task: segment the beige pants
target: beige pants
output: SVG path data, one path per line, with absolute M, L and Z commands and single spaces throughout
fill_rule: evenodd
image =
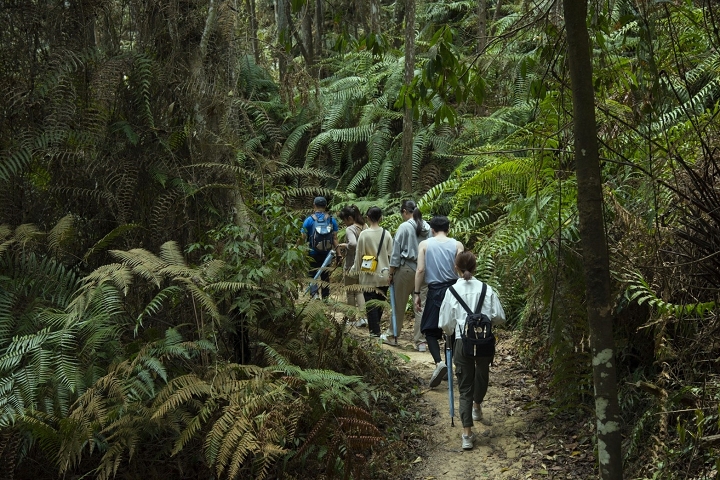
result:
M 360 312 L 358 316 L 363 319 L 366 315 L 365 310 L 365 302 L 363 293 L 360 290 L 354 291 L 347 290 L 347 304 L 351 306 L 357 306 Z M 343 282 L 345 286 L 355 285 L 359 285 L 359 278 L 356 276 L 350 276 L 344 271 L 344 277 Z
M 401 332 L 406 309 L 409 298 L 413 299 L 412 294 L 414 290 L 415 272 L 416 271 L 407 266 L 403 265 L 396 269 L 393 276 L 393 286 L 395 297 L 395 314 L 397 319 L 398 337 Z M 422 316 L 422 310 L 419 312 L 414 312 L 414 308 L 411 307 L 414 314 L 414 327 L 413 342 L 417 344 L 425 341 L 423 336 L 420 331 L 420 327 Z M 424 283 L 421 289 L 421 297 L 422 305 L 425 305 L 427 294 L 427 285 Z M 393 333 L 391 324 L 386 334 L 392 337 Z

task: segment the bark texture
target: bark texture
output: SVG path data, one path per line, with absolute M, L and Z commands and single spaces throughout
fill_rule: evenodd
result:
M 610 295 L 610 281 L 609 260 L 603 216 L 602 178 L 599 159 L 589 38 L 586 21 L 587 15 L 587 0 L 563 0 L 565 25 L 567 33 L 568 57 L 572 91 L 574 122 L 576 177 L 578 185 L 577 199 L 585 281 L 596 408 L 598 455 L 600 477 L 605 480 L 622 480 L 622 467 L 620 419 L 617 394 L 615 353 L 612 328 L 613 322 Z
M 413 193 L 412 171 L 413 173 L 413 115 L 412 106 L 406 103 L 404 108 L 403 125 L 402 156 L 401 172 L 400 174 L 401 190 L 409 194 Z M 415 22 L 416 0 L 407 0 L 405 12 L 405 62 L 404 81 L 405 85 L 410 85 L 414 79 L 415 61 Z

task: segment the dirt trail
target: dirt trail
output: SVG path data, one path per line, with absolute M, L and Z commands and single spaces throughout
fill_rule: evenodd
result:
M 595 477 L 590 431 L 592 420 L 586 417 L 581 423 L 551 417 L 545 402 L 541 401 L 535 375 L 521 365 L 515 352 L 514 342 L 510 339 L 502 341 L 498 347 L 495 363 L 491 368 L 489 389 L 483 406 L 484 416 L 491 424 L 486 426 L 476 421 L 473 430 L 476 436 L 475 447 L 470 452 L 461 449 L 462 424 L 459 415 L 459 395 L 455 386 L 455 426 L 451 426 L 447 382 L 443 382 L 433 390 L 426 385 L 435 366 L 430 353 L 413 350 L 410 338 L 404 339 L 404 331 L 398 347 L 383 345 L 383 349 L 407 355 L 411 359 L 403 367 L 425 380 L 424 399 L 428 405 L 426 423 L 430 440 L 425 453 L 416 459 L 406 479 L 437 479 L 468 480 L 491 479 L 590 479 Z

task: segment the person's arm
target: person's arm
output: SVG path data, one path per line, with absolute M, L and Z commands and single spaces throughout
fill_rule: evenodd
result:
M 403 222 L 398 229 L 395 236 L 393 244 L 392 253 L 390 260 L 390 274 L 392 275 L 396 269 L 400 266 L 402 258 L 402 254 L 403 246 L 406 244 L 408 235 L 407 223 Z
M 464 251 L 464 247 L 462 243 L 456 240 L 456 257 L 461 253 Z
M 355 259 L 353 267 L 353 270 L 359 272 L 362 258 L 364 250 L 364 245 L 366 236 L 362 236 L 362 231 L 358 238 L 357 242 L 357 246 L 355 254 Z
M 310 221 L 311 223 L 311 219 L 309 216 L 303 223 L 302 227 L 301 228 L 301 243 L 307 243 L 308 239 L 308 232 L 311 226 Z
M 425 278 L 425 258 L 427 243 L 424 241 L 419 244 L 417 266 L 415 277 L 415 285 L 413 294 L 416 311 L 421 311 L 422 305 L 420 294 L 415 292 L 420 292 Z
M 497 295 L 493 289 L 490 296 L 491 301 L 490 316 L 491 321 L 495 324 L 495 323 L 500 324 L 505 323 L 506 319 L 505 313 Z
M 335 218 L 333 217 L 332 216 L 331 222 L 333 226 L 333 249 L 336 249 L 338 245 L 338 235 L 339 227 L 337 222 Z

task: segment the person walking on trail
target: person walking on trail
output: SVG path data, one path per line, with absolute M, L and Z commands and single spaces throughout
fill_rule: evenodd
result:
M 301 230 L 303 242 L 308 242 L 310 249 L 310 255 L 311 259 L 309 275 L 313 279 L 317 272 L 321 267 L 327 256 L 338 244 L 337 236 L 338 228 L 338 222 L 326 211 L 327 201 L 323 196 L 315 197 L 313 204 L 314 212 L 305 219 Z M 321 273 L 320 279 L 327 284 L 320 291 L 320 295 L 323 299 L 329 297 L 330 290 L 328 284 L 330 277 L 330 270 L 326 270 Z M 311 288 L 311 295 L 315 298 L 318 294 L 319 287 L 314 283 Z
M 428 291 L 421 322 L 421 331 L 425 336 L 428 348 L 436 365 L 429 382 L 431 388 L 437 387 L 447 374 L 447 366 L 442 359 L 439 343 L 442 336 L 442 330 L 438 327 L 439 313 L 447 288 L 455 283 L 458 278 L 455 268 L 455 257 L 464 250 L 462 243 L 447 236 L 450 226 L 448 218 L 444 216 L 435 216 L 429 222 L 433 236 L 421 242 L 418 248 L 418 259 L 415 277 L 415 289 L 413 293 L 415 310 L 420 311 L 423 307 L 421 296 L 421 290 L 423 283 L 427 283 Z
M 415 289 L 415 277 L 417 265 L 419 243 L 430 237 L 431 229 L 430 225 L 422 219 L 422 214 L 414 201 L 406 200 L 402 203 L 400 213 L 404 221 L 399 227 L 394 238 L 392 254 L 390 260 L 390 283 L 393 287 L 395 311 L 397 322 L 397 332 L 399 337 L 401 331 L 407 302 Z M 427 346 L 421 333 L 420 327 L 422 315 L 422 309 L 414 314 L 414 325 L 413 340 L 415 348 L 420 351 L 426 351 Z M 394 339 L 392 330 L 388 329 L 384 336 L 390 344 L 397 345 Z M 423 283 L 420 292 L 421 302 L 425 302 L 427 294 L 427 284 Z
M 382 215 L 381 209 L 374 205 L 366 213 L 369 227 L 360 233 L 356 249 L 353 270 L 359 272 L 359 283 L 363 287 L 363 292 L 370 336 L 379 338 L 381 331 L 380 323 L 383 311 L 382 307 L 374 304 L 368 305 L 370 301 L 386 301 L 389 278 L 388 274 L 390 257 L 393 246 L 393 242 L 391 234 L 379 225 Z
M 358 273 L 353 270 L 358 238 L 360 234 L 366 227 L 364 218 L 356 205 L 350 205 L 343 208 L 340 212 L 338 216 L 344 223 L 346 227 L 345 231 L 346 239 L 345 243 L 338 244 L 338 249 L 344 250 L 344 255 L 343 282 L 347 289 L 347 304 L 358 308 L 362 316 L 353 325 L 356 327 L 362 327 L 367 325 L 367 320 L 365 317 L 365 302 L 363 294 L 360 290 L 353 286 L 359 284 Z
M 462 333 L 467 317 L 467 312 L 450 290 L 445 293 L 439 316 L 439 324 L 448 338 L 455 337 L 452 349 L 459 392 L 460 417 L 463 425 L 462 448 L 466 450 L 472 449 L 474 444 L 473 421 L 483 421 L 482 403 L 486 395 L 489 382 L 489 367 L 492 362 L 493 357 L 475 357 L 466 355 L 463 351 Z M 452 287 L 469 308 L 474 311 L 481 296 L 483 283 L 474 277 L 476 266 L 476 257 L 472 252 L 466 251 L 458 255 L 456 261 L 456 269 L 462 276 Z M 493 326 L 505 322 L 505 313 L 496 293 L 491 287 L 487 286 L 481 310 L 491 321 Z

